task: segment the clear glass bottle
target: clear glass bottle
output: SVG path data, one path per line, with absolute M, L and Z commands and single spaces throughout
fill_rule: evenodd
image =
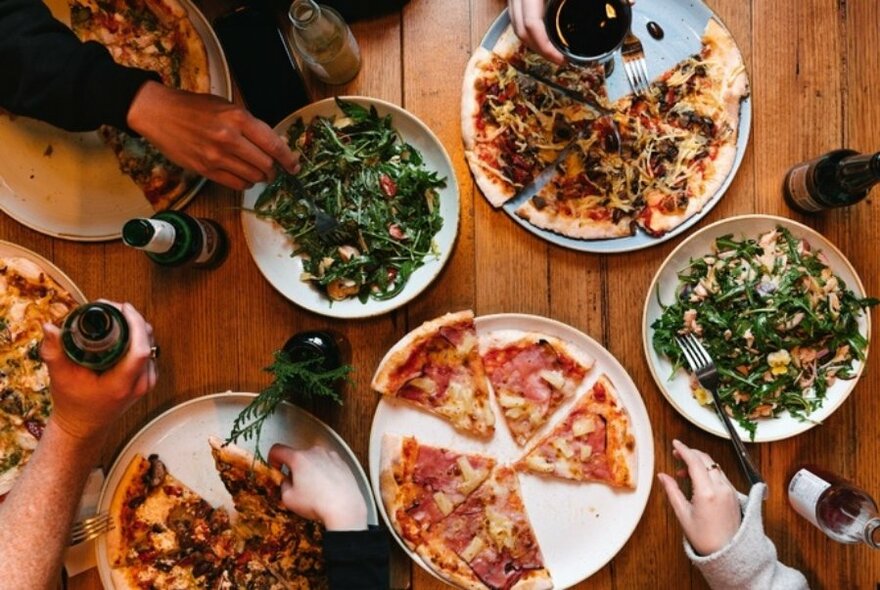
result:
M 359 47 L 350 29 L 338 12 L 327 6 L 319 5 L 311 0 L 294 0 L 288 13 L 292 24 L 292 44 L 303 61 L 321 80 L 329 84 L 342 84 L 351 80 L 360 71 L 361 61 Z
M 159 212 L 151 218 L 138 218 L 130 220 L 124 225 L 122 233 L 123 242 L 129 246 L 144 251 L 153 262 L 162 266 L 179 266 L 190 263 L 193 267 L 209 269 L 215 268 L 223 262 L 228 251 L 228 239 L 222 227 L 213 220 L 196 218 L 184 213 L 175 211 Z
M 62 347 L 66 354 L 73 362 L 97 372 L 102 372 L 112 367 L 125 355 L 129 345 L 129 324 L 119 309 L 109 303 L 93 302 L 79 306 L 68 315 L 62 327 Z
M 864 543 L 873 548 L 880 548 L 880 518 L 876 504 L 869 494 L 838 476 L 810 465 L 806 465 L 797 470 L 791 479 L 788 488 L 789 501 L 796 511 L 831 538 L 836 541 L 849 544 Z

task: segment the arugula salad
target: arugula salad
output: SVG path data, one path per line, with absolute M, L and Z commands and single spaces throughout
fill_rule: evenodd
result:
M 427 169 L 419 151 L 403 141 L 393 126 L 391 115 L 380 117 L 375 109 L 336 99 L 342 117 L 316 117 L 306 124 L 300 118 L 286 131 L 290 148 L 300 152 L 301 168 L 295 179 L 283 172 L 261 193 L 254 206 L 255 214 L 278 222 L 295 245 L 291 256 L 302 256 L 304 271 L 299 279 L 315 284 L 334 301 L 356 296 L 362 301 L 390 299 L 402 291 L 414 271 L 425 263 L 426 258 L 439 255 L 434 237 L 442 227 L 438 189 L 446 187 L 446 179 Z M 319 238 L 309 198 L 318 208 L 340 221 L 332 240 Z
M 715 362 L 720 376 L 718 393 L 726 409 L 754 438 L 758 419 L 778 416 L 784 412 L 802 420 L 822 405 L 829 387 L 838 379 L 855 378 L 854 360 L 864 360 L 868 343 L 859 331 L 858 320 L 863 311 L 879 302 L 874 298 L 858 298 L 832 270 L 821 251 L 814 251 L 806 241 L 793 236 L 784 226 L 752 239 L 735 240 L 731 234 L 717 238 L 712 252 L 691 262 L 680 272 L 676 300 L 667 305 L 660 303 L 664 313 L 652 324 L 654 349 L 672 360 L 675 372 L 686 363 L 676 343 L 675 335 L 691 333 L 700 339 Z M 695 397 L 701 404 L 712 404 L 711 396 L 690 376 Z

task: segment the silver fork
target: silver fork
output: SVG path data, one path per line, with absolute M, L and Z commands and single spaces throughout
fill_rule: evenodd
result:
M 621 51 L 626 75 L 633 92 L 640 95 L 647 92 L 650 82 L 646 62 L 644 50 L 641 42 L 630 30 L 624 39 Z
M 717 392 L 719 381 L 716 365 L 702 344 L 691 332 L 682 336 L 676 336 L 676 341 L 683 354 L 688 365 L 696 377 L 701 386 L 711 393 L 716 412 L 726 429 L 729 435 L 742 469 L 751 487 L 753 485 L 764 481 L 752 460 L 724 408 Z
M 317 205 L 306 190 L 300 179 L 297 176 L 291 175 L 289 177 L 294 187 L 298 192 L 300 197 L 306 202 L 308 207 L 314 218 L 315 230 L 318 235 L 319 239 L 328 244 L 336 244 L 342 241 L 345 237 L 342 233 L 341 224 L 336 217 L 329 214 Z
M 73 524 L 70 535 L 69 545 L 75 545 L 95 538 L 112 529 L 113 525 L 108 512 L 100 512 L 91 517 L 86 518 Z

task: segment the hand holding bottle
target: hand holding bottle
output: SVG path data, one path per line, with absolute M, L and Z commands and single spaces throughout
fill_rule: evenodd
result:
M 690 478 L 693 490 L 692 497 L 688 501 L 672 476 L 659 472 L 658 477 L 687 538 L 694 550 L 701 555 L 710 555 L 724 548 L 738 531 L 742 520 L 740 504 L 736 490 L 729 481 L 724 473 L 707 453 L 690 448 L 677 440 L 673 440 L 673 454 L 685 462 L 687 470 L 686 475 Z

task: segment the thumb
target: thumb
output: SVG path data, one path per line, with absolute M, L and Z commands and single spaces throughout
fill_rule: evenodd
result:
M 61 332 L 58 327 L 50 323 L 43 324 L 44 337 L 39 350 L 40 356 L 44 361 L 51 364 L 61 358 L 63 354 L 61 343 Z
M 678 519 L 684 527 L 690 511 L 690 504 L 681 491 L 673 478 L 666 474 L 658 472 L 657 476 L 661 483 L 672 507 Z

